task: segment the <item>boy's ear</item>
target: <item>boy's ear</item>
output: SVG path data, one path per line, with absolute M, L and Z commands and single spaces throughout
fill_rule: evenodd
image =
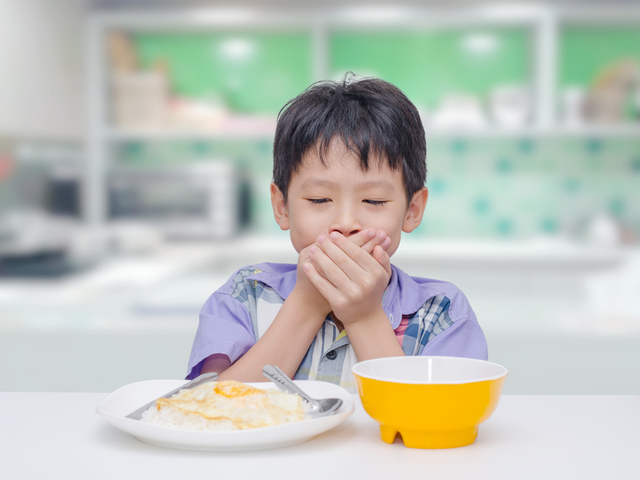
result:
M 288 230 L 290 227 L 290 223 L 287 206 L 282 193 L 275 183 L 272 182 L 270 187 L 271 197 L 271 201 L 275 219 L 278 224 L 282 230 Z
M 406 212 L 402 227 L 402 231 L 407 233 L 411 232 L 420 225 L 427 202 L 428 198 L 428 187 L 423 187 L 422 189 L 415 193 Z

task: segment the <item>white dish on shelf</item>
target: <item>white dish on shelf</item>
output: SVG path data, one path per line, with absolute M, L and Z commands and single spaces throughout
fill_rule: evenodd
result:
M 236 431 L 214 431 L 210 432 L 171 428 L 131 419 L 125 417 L 141 406 L 186 383 L 184 380 L 148 380 L 123 386 L 111 394 L 97 406 L 96 411 L 114 426 L 146 443 L 164 447 L 188 450 L 215 451 L 246 451 L 282 447 L 304 442 L 337 426 L 354 412 L 354 403 L 350 394 L 341 387 L 330 383 L 318 381 L 294 381 L 298 386 L 312 397 L 321 398 L 335 397 L 343 399 L 343 404 L 333 415 L 275 426 Z M 246 383 L 261 389 L 276 388 L 272 382 Z

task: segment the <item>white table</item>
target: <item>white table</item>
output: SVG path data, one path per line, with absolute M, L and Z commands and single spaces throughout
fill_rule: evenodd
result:
M 640 478 L 640 396 L 503 396 L 495 413 L 480 429 L 476 442 L 470 446 L 444 450 L 422 450 L 405 448 L 398 439 L 391 446 L 380 441 L 377 424 L 368 417 L 356 398 L 356 412 L 340 426 L 305 443 L 290 447 L 252 452 L 226 453 L 195 452 L 166 449 L 146 444 L 114 428 L 93 411 L 107 393 L 0 393 L 0 477 L 5 480 L 48 479 L 192 479 L 196 478 L 215 479 L 343 479 L 513 479 L 623 479 Z

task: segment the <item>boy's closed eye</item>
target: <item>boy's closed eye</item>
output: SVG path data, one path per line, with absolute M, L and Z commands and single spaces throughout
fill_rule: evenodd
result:
M 314 198 L 310 198 L 308 199 L 307 199 L 311 204 L 318 205 L 322 204 L 327 203 L 331 200 L 327 198 L 317 198 L 319 199 Z
M 311 204 L 316 205 L 324 204 L 330 202 L 331 200 L 327 198 L 311 198 L 307 199 Z M 378 200 L 366 199 L 362 202 L 372 205 L 377 206 L 382 206 L 388 202 L 385 200 Z
M 368 200 L 363 200 L 364 203 L 367 203 L 371 205 L 378 206 L 383 206 L 388 202 L 384 200 L 370 200 L 366 199 Z

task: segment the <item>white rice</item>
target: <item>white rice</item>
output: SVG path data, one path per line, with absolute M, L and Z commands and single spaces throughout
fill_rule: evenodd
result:
M 203 431 L 231 431 L 240 430 L 231 419 L 226 418 L 220 419 L 211 419 L 197 413 L 189 413 L 170 405 L 165 405 L 159 410 L 155 404 L 142 414 L 141 421 L 176 429 L 183 429 Z M 304 414 L 304 418 L 308 418 L 307 413 L 309 407 L 301 399 L 298 395 L 283 392 L 273 389 L 269 389 L 264 392 L 269 394 L 269 399 L 272 404 L 285 410 L 292 413 L 287 414 L 274 424 L 288 423 L 301 420 L 293 414 L 301 404 Z M 201 396 L 203 392 L 198 392 Z
M 201 415 L 193 413 L 190 414 L 171 406 L 166 406 L 159 410 L 154 405 L 142 414 L 142 421 L 148 422 L 167 427 L 179 429 L 184 429 L 206 431 L 226 431 L 239 430 L 230 419 L 208 419 Z

